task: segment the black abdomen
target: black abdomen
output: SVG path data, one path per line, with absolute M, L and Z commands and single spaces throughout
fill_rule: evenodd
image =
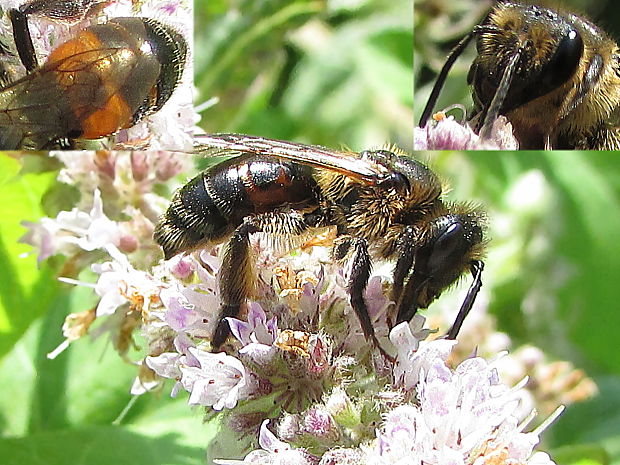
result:
M 168 209 L 155 229 L 154 238 L 164 248 L 165 257 L 169 258 L 183 251 L 189 251 L 209 244 L 224 241 L 247 216 L 285 209 L 302 209 L 318 205 L 317 187 L 310 167 L 292 162 L 280 161 L 271 157 L 247 156 L 228 160 L 201 173 L 176 192 Z

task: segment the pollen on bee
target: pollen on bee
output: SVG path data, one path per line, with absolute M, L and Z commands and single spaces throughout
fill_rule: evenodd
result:
M 443 121 L 447 116 L 445 112 L 441 111 L 437 112 L 432 115 L 432 119 L 437 122 Z

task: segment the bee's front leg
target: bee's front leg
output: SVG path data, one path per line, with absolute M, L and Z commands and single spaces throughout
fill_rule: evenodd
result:
M 20 9 L 11 9 L 9 12 L 9 17 L 12 25 L 13 33 L 13 39 L 21 62 L 28 72 L 31 72 L 38 67 L 38 61 L 28 25 L 28 15 Z
M 484 267 L 484 263 L 480 260 L 476 260 L 471 263 L 470 269 L 473 279 L 473 281 L 462 304 L 458 314 L 452 326 L 446 335 L 446 339 L 456 339 L 462 325 L 465 319 L 472 307 L 478 293 L 482 285 L 482 280 L 481 278 Z
M 415 243 L 416 235 L 416 231 L 414 227 L 410 225 L 404 228 L 402 233 L 399 238 L 396 250 L 398 256 L 395 268 L 393 274 L 393 282 L 391 296 L 392 300 L 398 305 L 400 304 L 405 280 L 410 273 L 413 266 L 416 250 Z

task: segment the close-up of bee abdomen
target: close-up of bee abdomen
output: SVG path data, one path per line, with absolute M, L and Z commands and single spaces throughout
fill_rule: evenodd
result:
M 15 8 L 8 8 L 2 18 L 7 33 L 0 90 L 0 149 L 8 150 L 19 149 L 49 150 L 56 149 L 97 148 L 93 141 L 98 141 L 100 147 L 111 148 L 117 147 L 141 149 L 153 148 L 182 149 L 190 146 L 191 127 L 178 127 L 177 141 L 164 140 L 156 131 L 158 114 L 175 92 L 178 98 L 165 108 L 174 113 L 191 104 L 191 94 L 183 78 L 188 58 L 187 34 L 170 17 L 167 23 L 155 17 L 141 16 L 130 9 L 113 4 L 105 8 L 102 2 L 84 2 L 49 0 L 27 2 Z M 33 32 L 41 35 L 35 45 Z

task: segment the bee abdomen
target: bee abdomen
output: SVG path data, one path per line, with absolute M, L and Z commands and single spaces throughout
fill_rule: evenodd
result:
M 277 210 L 302 209 L 318 206 L 315 181 L 308 166 L 257 156 L 227 160 L 198 175 L 175 194 L 167 211 L 161 218 L 154 232 L 154 238 L 161 246 L 167 259 L 181 252 L 194 250 L 207 245 L 221 242 L 228 238 L 238 226 L 252 216 L 272 213 Z
M 205 187 L 205 174 L 200 174 L 194 178 L 175 194 L 167 211 L 161 218 L 154 232 L 154 237 L 156 241 L 163 249 L 166 260 L 178 253 L 195 249 L 213 242 L 219 242 L 231 232 L 232 228 L 227 218 L 221 211 Z

